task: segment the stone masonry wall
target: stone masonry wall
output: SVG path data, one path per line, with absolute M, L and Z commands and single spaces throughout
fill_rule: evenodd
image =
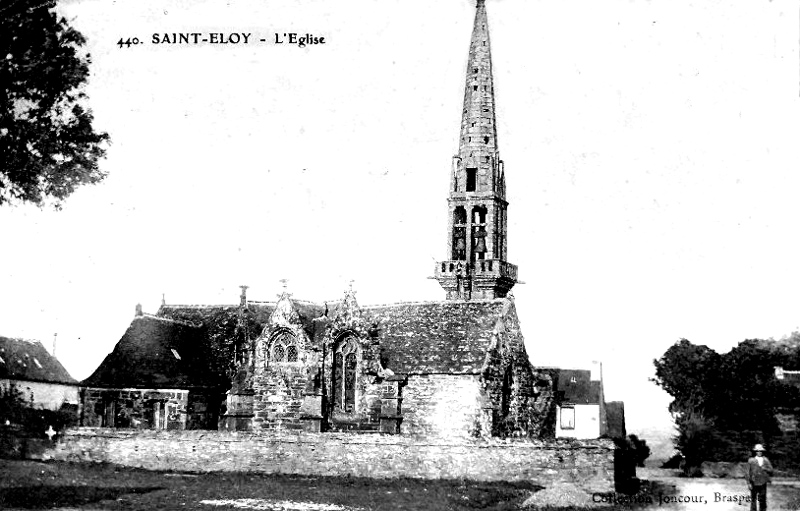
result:
M 105 426 L 140 428 L 186 429 L 187 423 L 187 408 L 189 391 L 184 389 L 119 389 L 87 388 L 83 391 L 83 407 L 82 426 Z
M 401 416 L 402 414 L 401 435 L 442 436 L 452 438 L 467 438 L 475 436 L 476 430 L 480 429 L 481 413 L 481 384 L 479 375 L 411 375 L 402 391 Z
M 547 487 L 556 482 L 572 482 L 591 492 L 613 491 L 614 474 L 613 470 L 614 446 L 610 440 L 573 441 L 561 440 L 539 441 L 505 440 L 423 440 L 395 435 L 330 433 L 320 434 L 271 430 L 252 432 L 118 430 L 98 428 L 81 428 L 68 431 L 38 458 L 69 461 L 104 462 L 156 470 L 173 470 L 197 472 L 216 471 L 247 471 L 270 473 L 363 477 L 458 478 L 487 481 L 502 480 L 528 480 Z

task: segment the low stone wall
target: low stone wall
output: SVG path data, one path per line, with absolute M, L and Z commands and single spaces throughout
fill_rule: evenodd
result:
M 157 470 L 196 471 L 249 471 L 268 473 L 369 477 L 458 478 L 487 481 L 500 480 L 530 480 L 547 487 L 556 481 L 576 483 L 588 491 L 614 491 L 614 445 L 608 440 L 574 441 L 481 440 L 427 441 L 423 439 L 396 435 L 288 432 L 148 431 L 119 430 L 96 428 L 79 428 L 66 431 L 53 446 L 41 455 L 41 459 L 72 461 L 105 462 Z

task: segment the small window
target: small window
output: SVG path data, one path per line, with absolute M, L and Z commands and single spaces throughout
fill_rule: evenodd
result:
M 274 347 L 273 352 L 273 357 L 274 361 L 278 362 L 282 362 L 285 361 L 285 353 L 283 345 L 279 344 Z
M 478 90 L 478 86 L 476 85 L 473 86 L 473 91 L 477 91 Z
M 562 407 L 560 411 L 560 426 L 562 430 L 571 430 L 575 429 L 575 411 L 574 407 L 570 406 L 571 407 Z
M 472 192 L 476 190 L 477 176 L 477 168 L 467 168 L 467 177 L 466 192 Z
M 473 68 L 473 73 L 477 74 L 479 72 L 479 68 Z
M 572 376 L 570 380 L 570 383 L 577 383 L 576 377 L 574 376 Z
M 487 144 L 489 143 L 490 137 L 488 136 L 484 136 L 484 143 Z
M 287 362 L 297 362 L 298 356 L 298 351 L 296 346 L 294 345 L 290 345 L 287 349 Z

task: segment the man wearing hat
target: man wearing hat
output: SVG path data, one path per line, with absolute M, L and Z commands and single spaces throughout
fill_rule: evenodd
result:
M 751 494 L 751 511 L 757 511 L 757 501 L 759 511 L 766 511 L 767 507 L 767 484 L 771 482 L 771 477 L 773 473 L 773 469 L 771 463 L 764 455 L 765 450 L 762 444 L 756 444 L 753 450 L 755 455 L 748 459 L 746 470 L 746 478 Z

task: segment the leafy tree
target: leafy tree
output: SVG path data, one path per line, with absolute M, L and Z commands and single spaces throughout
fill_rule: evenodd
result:
M 685 339 L 681 339 L 666 351 L 662 357 L 654 362 L 656 369 L 656 377 L 653 381 L 660 386 L 673 397 L 673 401 L 670 405 L 670 411 L 674 413 L 697 412 L 713 406 L 714 386 L 718 383 L 717 372 L 720 362 L 720 355 L 706 346 L 697 346 Z
M 106 175 L 98 169 L 98 160 L 104 157 L 108 134 L 96 132 L 92 126 L 93 116 L 83 105 L 86 96 L 82 89 L 88 77 L 90 56 L 80 54 L 86 38 L 55 13 L 55 0 L 11 0 L 0 3 L 0 82 L 4 91 L 0 98 L 0 204 L 27 202 L 42 206 L 48 198 L 58 207 L 79 185 L 99 183 Z
M 774 377 L 774 365 L 796 367 L 800 349 L 797 335 L 780 341 L 746 340 L 721 356 L 705 346 L 696 346 L 684 339 L 669 348 L 661 358 L 655 361 L 656 371 L 655 382 L 673 396 L 670 406 L 678 429 L 676 445 L 685 458 L 685 469 L 689 474 L 704 461 L 733 461 L 746 456 L 754 442 L 771 444 L 778 441 L 781 433 L 776 416 L 777 409 L 800 408 L 800 390 L 796 386 L 783 384 Z

